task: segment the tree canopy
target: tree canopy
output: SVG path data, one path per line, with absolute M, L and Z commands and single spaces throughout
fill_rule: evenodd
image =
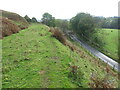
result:
M 27 16 L 29 15 L 25 15 L 24 19 L 25 18 L 28 22 L 31 22 L 31 19 Z
M 45 13 L 43 14 L 42 23 L 48 25 L 49 26 L 53 26 L 54 28 L 55 24 L 55 19 L 56 18 L 52 17 L 52 15 L 48 13 Z
M 86 36 L 90 36 L 90 32 L 91 33 L 95 30 L 95 26 L 96 26 L 93 18 L 90 14 L 82 13 L 78 13 L 77 15 L 70 20 L 71 25 L 73 30 L 75 30 L 78 34 Z
M 68 30 L 69 28 L 69 21 L 60 19 L 55 19 L 55 26 L 61 28 L 63 30 Z
M 34 16 L 31 21 L 34 23 L 37 23 L 38 22 L 36 18 Z

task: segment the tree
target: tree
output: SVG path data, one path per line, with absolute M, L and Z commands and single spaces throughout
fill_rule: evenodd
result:
M 118 17 L 118 29 L 120 29 L 120 17 Z M 119 55 L 120 55 L 120 54 L 119 53 Z
M 31 20 L 26 14 L 24 18 L 25 18 L 30 24 Z
M 85 40 L 92 44 L 94 44 L 94 46 L 99 46 L 97 45 L 101 46 L 99 45 L 103 46 L 104 44 L 103 40 L 102 42 L 102 37 L 95 36 L 97 35 L 95 34 L 98 30 L 98 25 L 99 27 L 100 23 L 98 24 L 95 23 L 98 22 L 99 22 L 99 18 L 96 18 L 90 15 L 91 14 L 82 13 L 78 13 L 77 15 L 70 20 L 71 26 L 74 32 L 75 32 L 79 35 L 81 39 Z
M 31 21 L 34 23 L 37 23 L 38 22 L 36 18 L 34 16 Z
M 68 20 L 56 19 L 55 22 L 55 26 L 58 27 L 63 30 L 68 30 L 69 28 L 69 21 Z
M 90 37 L 90 33 L 91 35 L 95 30 L 95 26 L 96 26 L 93 18 L 90 14 L 82 13 L 78 13 L 77 15 L 70 20 L 73 31 L 74 29 L 76 33 L 77 32 L 79 35 L 83 36 L 83 35 L 89 38 Z
M 118 29 L 118 18 L 113 18 L 112 22 L 110 24 L 111 28 L 114 29 Z
M 119 18 L 117 17 L 110 17 L 106 18 L 102 17 L 104 18 L 99 17 L 95 17 L 95 21 L 98 25 L 99 27 L 104 28 L 118 29 L 118 22 Z
M 48 13 L 45 13 L 43 14 L 42 23 L 48 25 L 49 26 L 53 26 L 54 28 L 55 24 L 55 19 L 56 18 L 52 17 L 52 15 Z

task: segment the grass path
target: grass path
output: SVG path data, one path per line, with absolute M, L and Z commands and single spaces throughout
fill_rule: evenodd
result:
M 49 31 L 48 33 L 48 28 L 43 25 L 37 24 L 33 24 L 27 29 L 23 30 L 16 34 L 6 37 L 2 40 L 2 52 L 3 56 L 2 61 L 2 70 L 3 74 L 2 83 L 3 88 L 68 88 L 85 87 L 89 87 L 88 83 L 90 83 L 91 82 L 90 77 L 93 72 L 98 73 L 99 78 L 100 77 L 104 77 L 106 75 L 105 71 L 93 63 L 89 60 L 87 59 L 91 56 L 84 52 L 85 53 L 83 53 L 86 58 L 80 57 L 82 56 L 76 53 L 77 52 L 72 52 L 69 48 L 58 41 L 58 40 L 51 36 L 52 35 Z M 80 72 L 78 76 L 77 75 L 78 79 L 75 80 L 75 76 L 71 74 L 71 70 L 70 65 L 75 65 L 79 67 L 78 72 Z M 81 49 L 81 53 L 85 50 Z M 117 79 L 115 78 L 116 82 L 117 84 Z M 114 78 L 114 77 L 110 76 L 112 78 Z

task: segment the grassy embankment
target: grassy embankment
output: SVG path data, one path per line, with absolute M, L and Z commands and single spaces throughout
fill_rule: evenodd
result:
M 106 75 L 112 79 L 116 80 L 115 81 L 115 85 L 113 86 L 117 87 L 117 82 L 118 82 L 115 76 L 108 75 L 105 70 L 105 66 L 99 62 L 99 64 L 96 59 L 90 56 L 88 53 L 84 52 L 84 49 L 80 48 L 81 52 L 79 54 L 75 52 L 72 51 L 66 46 L 61 43 L 55 38 L 51 36 L 51 32 L 47 32 L 49 28 L 43 25 L 37 24 L 33 24 L 27 29 L 25 29 L 16 34 L 6 37 L 2 40 L 2 65 L 3 65 L 2 69 L 3 75 L 2 82 L 3 88 L 46 88 L 44 87 L 53 88 L 72 88 L 81 87 L 85 88 L 89 87 L 89 83 L 91 83 L 92 82 L 90 78 L 92 74 L 92 73 L 96 73 L 97 76 L 102 78 Z M 72 71 L 72 66 L 77 66 L 78 70 L 76 68 L 77 74 L 73 74 Z
M 103 48 L 102 52 L 112 58 L 116 60 L 117 62 L 119 58 L 118 53 L 118 41 L 119 43 L 118 36 L 118 31 L 120 30 L 116 29 L 101 29 L 103 30 L 99 30 L 99 32 L 97 34 L 98 38 L 99 36 L 103 38 L 102 39 L 105 43 L 105 45 L 104 46 L 97 49 L 101 50 L 101 48 Z

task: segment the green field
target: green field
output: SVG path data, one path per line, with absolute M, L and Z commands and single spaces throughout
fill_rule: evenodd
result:
M 119 58 L 118 53 L 118 29 L 100 29 L 98 33 L 97 34 L 99 38 L 99 36 L 102 37 L 103 42 L 105 42 L 104 46 L 102 48 L 104 49 L 101 51 L 110 57 L 116 60 L 117 62 Z
M 110 76 L 110 79 L 114 79 L 115 83 L 115 87 L 119 87 L 117 85 L 117 80 L 115 76 L 114 77 L 110 75 L 106 74 L 106 73 L 102 68 L 103 64 L 100 64 L 100 66 L 97 66 L 97 62 L 93 62 L 95 61 L 93 60 L 98 61 L 90 55 L 81 48 L 79 49 L 81 50 L 80 54 L 76 54 L 78 53 L 72 51 L 66 46 L 59 42 L 58 40 L 51 36 L 51 33 L 47 31 L 49 28 L 43 25 L 37 24 L 33 24 L 27 29 L 25 29 L 16 34 L 6 37 L 2 40 L 2 70 L 3 74 L 2 81 L 2 87 L 5 88 L 74 88 L 81 87 L 85 88 L 89 87 L 89 83 L 92 82 L 90 78 L 92 73 L 96 73 L 97 76 L 103 78 L 105 75 Z M 79 67 L 77 70 L 77 74 L 73 75 L 70 66 L 72 66 L 73 65 Z

